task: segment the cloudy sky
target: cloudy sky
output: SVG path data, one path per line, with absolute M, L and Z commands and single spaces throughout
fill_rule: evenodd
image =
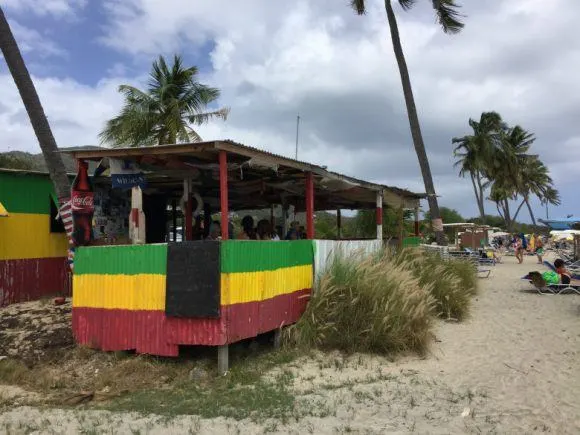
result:
M 353 15 L 346 0 L 299 0 L 288 2 L 265 0 L 35 0 L 0 0 L 30 69 L 59 146 L 98 144 L 97 135 L 106 120 L 118 112 L 121 102 L 116 88 L 123 83 L 140 86 L 146 81 L 151 61 L 158 55 L 182 54 L 187 63 L 199 66 L 203 81 L 223 90 L 219 104 L 232 108 L 227 123 L 218 121 L 199 130 L 204 139 L 227 138 L 292 157 L 295 143 L 296 114 L 301 116 L 299 159 L 321 164 L 350 175 L 420 191 L 424 189 L 412 143 L 382 0 L 368 0 L 369 12 L 364 18 Z M 580 160 L 580 26 L 580 2 L 576 0 L 462 0 L 466 28 L 457 36 L 444 35 L 436 25 L 427 0 L 422 1 L 409 13 L 396 9 L 426 144 L 441 205 L 455 208 L 468 217 L 477 213 L 469 179 L 459 179 L 453 165 L 451 138 L 468 133 L 468 119 L 490 110 L 498 111 L 509 124 L 519 124 L 538 135 L 533 149 L 548 164 L 564 204 L 550 210 L 551 217 L 580 214 L 579 176 Z M 5 63 L 0 61 L 0 150 L 40 151 Z M 546 211 L 535 203 L 536 214 L 544 216 Z M 487 211 L 496 211 L 491 203 Z

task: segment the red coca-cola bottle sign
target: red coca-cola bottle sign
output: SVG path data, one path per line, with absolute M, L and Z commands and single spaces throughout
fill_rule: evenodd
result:
M 75 212 L 85 214 L 89 214 L 94 212 L 94 196 L 93 192 L 79 191 L 72 191 L 71 198 L 71 203 L 72 211 Z
M 92 219 L 94 211 L 94 197 L 92 185 L 88 175 L 88 164 L 84 161 L 79 161 L 78 172 L 71 189 L 71 207 L 73 219 L 73 240 L 77 246 L 88 245 L 93 238 L 92 223 Z

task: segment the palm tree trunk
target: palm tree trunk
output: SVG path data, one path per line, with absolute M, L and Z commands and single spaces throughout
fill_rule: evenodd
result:
M 385 5 L 391 36 L 394 51 L 400 74 L 409 121 L 413 141 L 424 183 L 432 221 L 437 243 L 440 245 L 445 245 L 445 238 L 442 226 L 441 217 L 429 163 L 424 144 L 413 94 L 408 70 L 401 43 L 396 18 L 391 4 L 391 0 L 385 0 Z
M 533 211 L 529 202 L 529 198 L 525 197 L 527 198 L 524 199 L 529 212 L 530 216 L 532 220 L 533 225 L 535 226 L 537 225 L 535 217 Z
M 505 218 L 504 214 L 501 209 L 500 207 L 500 203 L 498 202 L 496 202 L 496 206 L 498 213 L 500 216 L 500 217 L 504 219 L 504 223 L 505 222 Z
M 475 178 L 475 174 L 471 173 L 470 172 L 470 176 L 472 183 L 472 184 L 476 198 L 476 201 L 479 209 L 480 215 L 483 219 L 482 212 L 481 203 L 479 190 L 478 189 Z
M 35 88 L 19 49 L 3 11 L 0 6 L 0 47 L 29 117 L 41 149 L 52 181 L 57 195 L 61 204 L 69 200 L 70 194 L 70 184 L 62 158 L 58 151 L 57 145 Z
M 517 209 L 515 214 L 514 215 L 512 220 L 515 222 L 518 215 L 521 209 L 525 202 L 525 198 L 520 204 Z
M 482 222 L 482 224 L 485 224 L 485 214 L 484 203 L 485 199 L 484 194 L 484 189 L 482 185 L 480 172 L 478 170 L 476 178 L 479 191 L 478 205 Z
M 512 232 L 513 230 L 513 220 L 511 216 L 509 205 L 509 200 L 507 199 L 503 199 L 502 202 L 502 207 L 504 211 L 504 218 L 508 232 Z

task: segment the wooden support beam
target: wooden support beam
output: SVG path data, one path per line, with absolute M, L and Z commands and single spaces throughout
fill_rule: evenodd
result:
M 313 176 L 312 172 L 307 172 L 306 175 L 306 221 L 307 239 L 314 239 L 315 234 L 314 225 L 314 189 Z
M 376 231 L 377 229 L 376 237 L 379 241 L 383 239 L 383 191 L 377 191 L 376 194 Z
M 275 212 L 275 208 L 274 204 L 271 204 L 270 209 L 270 220 L 271 230 L 273 233 L 276 229 L 275 215 L 274 210 Z
M 340 240 L 342 236 L 341 226 L 342 222 L 341 217 L 341 208 L 337 209 L 337 239 Z
M 229 349 L 228 345 L 218 346 L 218 374 L 223 375 L 227 373 L 229 369 Z M 223 227 L 222 230 L 223 233 Z
M 186 199 L 185 208 L 185 240 L 190 241 L 193 239 L 193 228 L 192 205 L 191 188 L 190 179 L 185 179 L 184 182 L 184 194 Z
M 414 211 L 414 216 L 415 220 L 414 224 L 415 236 L 419 236 L 420 233 L 419 228 L 419 209 L 417 206 Z
M 225 150 L 221 150 L 219 153 L 220 195 L 221 223 L 222 240 L 229 240 L 229 219 L 228 186 L 227 158 L 227 154 Z M 226 362 L 227 360 L 227 345 L 226 348 Z M 227 363 L 226 365 L 226 372 L 227 370 Z
M 212 215 L 212 209 L 210 204 L 206 202 L 205 204 L 204 202 L 204 222 L 203 239 L 205 240 L 209 235 L 210 229 L 212 222 L 211 213 Z
M 172 201 L 172 219 L 173 235 L 172 239 L 174 242 L 177 241 L 177 202 L 174 198 Z

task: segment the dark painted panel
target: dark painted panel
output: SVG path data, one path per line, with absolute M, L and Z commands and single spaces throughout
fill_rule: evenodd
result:
M 167 254 L 166 303 L 166 314 L 173 317 L 206 318 L 219 318 L 220 310 L 220 241 L 193 241 L 189 242 L 169 243 Z

